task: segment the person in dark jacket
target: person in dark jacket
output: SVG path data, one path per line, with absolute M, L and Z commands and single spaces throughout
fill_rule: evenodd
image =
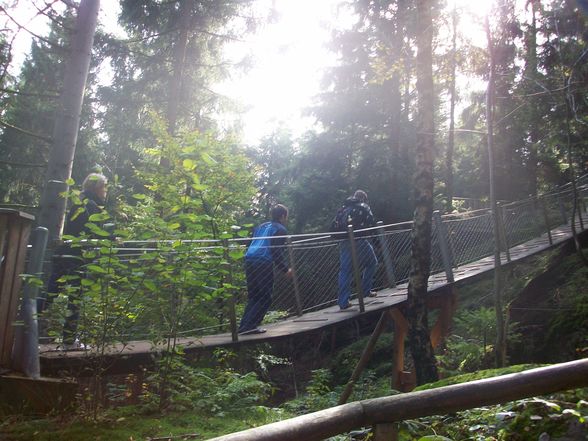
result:
M 288 216 L 288 208 L 279 204 L 272 208 L 271 213 L 272 220 L 261 224 L 254 229 L 253 238 L 245 255 L 245 267 L 248 295 L 248 301 L 238 329 L 240 334 L 251 334 L 262 333 L 266 330 L 259 327 L 272 302 L 274 275 L 274 266 L 288 277 L 291 277 L 292 271 L 287 264 L 284 251 L 287 232 L 286 227 Z
M 348 198 L 339 210 L 332 226 L 333 231 L 343 231 L 348 225 L 352 225 L 354 230 L 367 228 L 375 226 L 374 218 L 368 202 L 368 197 L 366 192 L 362 190 L 357 190 L 352 197 Z M 370 241 L 365 237 L 366 233 L 358 232 L 356 236 L 356 247 L 358 258 L 362 271 L 362 277 L 361 282 L 364 295 L 369 296 L 375 296 L 372 287 L 374 277 L 378 261 Z M 338 304 L 341 310 L 345 310 L 351 306 L 349 299 L 351 295 L 352 264 L 351 245 L 347 238 L 340 241 L 340 267 L 338 283 L 339 290 L 338 299 Z
M 63 333 L 63 349 L 83 349 L 83 346 L 76 337 L 80 308 L 78 294 L 78 289 L 81 283 L 82 269 L 85 262 L 82 256 L 82 248 L 72 246 L 66 242 L 56 248 L 52 259 L 52 272 L 48 282 L 46 299 L 39 299 L 37 312 L 42 313 L 64 289 L 67 284 L 70 288 L 68 298 L 67 314 L 65 318 Z M 90 221 L 90 215 L 102 213 L 107 193 L 107 177 L 97 173 L 92 173 L 85 178 L 79 198 L 79 203 L 73 205 L 68 212 L 64 229 L 64 236 L 79 237 L 83 235 L 92 238 L 92 234 L 87 225 Z M 63 276 L 78 276 L 70 280 L 63 281 Z

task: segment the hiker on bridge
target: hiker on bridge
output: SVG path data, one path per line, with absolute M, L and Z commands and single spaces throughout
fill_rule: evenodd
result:
M 259 327 L 272 302 L 274 275 L 274 266 L 289 278 L 292 274 L 292 270 L 288 267 L 285 257 L 284 251 L 287 233 L 286 226 L 288 218 L 288 209 L 284 205 L 278 204 L 271 209 L 271 221 L 263 223 L 255 228 L 252 240 L 245 255 L 245 268 L 248 296 L 248 301 L 238 329 L 240 334 L 255 334 L 267 332 Z
M 375 226 L 375 223 L 366 192 L 358 189 L 353 196 L 346 199 L 343 205 L 338 211 L 331 225 L 331 230 L 344 232 L 350 224 L 354 230 L 367 228 Z M 374 297 L 376 293 L 371 291 L 378 261 L 370 241 L 366 237 L 366 232 L 358 232 L 356 236 L 356 248 L 362 275 L 361 281 L 363 292 L 368 296 Z M 349 239 L 342 239 L 339 245 L 340 249 L 340 266 L 338 284 L 339 289 L 338 304 L 342 311 L 352 306 L 349 300 L 351 295 L 351 283 L 353 267 L 352 263 L 351 246 Z
M 37 302 L 38 313 L 42 313 L 67 286 L 69 285 L 67 310 L 63 330 L 63 339 L 61 348 L 68 350 L 84 349 L 84 346 L 76 336 L 80 312 L 79 290 L 83 269 L 85 262 L 82 256 L 82 248 L 63 243 L 55 249 L 52 262 L 52 272 L 48 282 L 46 298 L 40 298 Z M 90 222 L 90 215 L 102 213 L 107 193 L 107 179 L 104 175 L 97 173 L 91 173 L 84 179 L 78 203 L 72 205 L 66 219 L 64 235 L 79 237 L 85 234 L 89 237 L 95 238 L 87 224 Z M 61 280 L 64 276 L 78 276 L 65 282 Z

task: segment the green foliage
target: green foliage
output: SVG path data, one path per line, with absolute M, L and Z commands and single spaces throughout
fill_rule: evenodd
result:
M 172 361 L 171 369 L 168 365 L 165 380 L 169 404 L 166 411 L 181 410 L 191 410 L 203 415 L 222 416 L 229 412 L 250 408 L 260 404 L 268 397 L 270 390 L 270 385 L 259 380 L 254 372 L 241 374 L 228 367 L 217 358 L 218 364 L 213 368 L 195 368 L 191 367 L 176 356 Z M 148 409 L 160 405 L 160 398 L 159 394 L 146 390 L 142 398 Z M 153 385 L 160 384 L 162 380 L 159 375 L 165 369 L 159 369 L 157 374 L 149 379 Z M 161 362 L 166 362 L 162 358 Z

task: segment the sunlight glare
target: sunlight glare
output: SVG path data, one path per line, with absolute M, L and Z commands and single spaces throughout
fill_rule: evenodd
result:
M 324 47 L 331 37 L 331 32 L 335 25 L 339 28 L 350 24 L 349 14 L 345 18 L 345 11 L 338 15 L 337 6 L 342 0 L 325 0 L 318 2 L 314 0 L 274 0 L 274 6 L 278 13 L 278 21 L 267 25 L 255 35 L 246 37 L 247 41 L 229 48 L 229 57 L 232 50 L 234 56 L 250 52 L 254 59 L 254 66 L 247 74 L 240 78 L 234 78 L 221 84 L 216 88 L 219 92 L 238 98 L 245 106 L 243 117 L 245 143 L 254 143 L 280 126 L 289 128 L 296 137 L 312 126 L 312 118 L 301 116 L 301 110 L 312 104 L 312 97 L 319 93 L 321 72 L 324 67 L 335 64 L 336 56 Z

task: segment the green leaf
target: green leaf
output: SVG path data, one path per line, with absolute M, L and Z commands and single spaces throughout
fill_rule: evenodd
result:
M 216 164 L 217 162 L 217 161 L 213 159 L 210 155 L 206 153 L 202 153 L 201 157 L 202 159 L 207 165 L 211 166 Z
M 71 178 L 69 178 L 64 182 L 69 186 L 71 186 L 75 184 L 75 180 Z
M 156 291 L 157 288 L 154 282 L 150 280 L 145 280 L 143 283 L 144 286 L 148 289 L 152 291 Z
M 102 213 L 97 213 L 90 215 L 89 220 L 89 221 L 96 222 L 101 222 L 107 220 L 111 218 L 109 214 L 106 212 L 100 212 Z
M 96 224 L 90 223 L 86 223 L 85 225 L 91 232 L 92 233 L 98 236 L 105 237 L 109 237 L 110 233 L 97 226 Z
M 93 264 L 90 264 L 86 267 L 88 271 L 89 271 L 101 274 L 107 274 L 107 270 L 97 265 Z
M 188 171 L 189 171 L 193 170 L 196 166 L 193 160 L 189 159 L 184 159 L 182 164 L 184 169 Z
M 144 200 L 146 199 L 146 195 L 142 194 L 134 194 L 131 196 L 135 199 L 140 200 Z
M 443 436 L 437 435 L 428 435 L 423 437 L 422 437 L 417 441 L 454 441 L 451 439 Z

